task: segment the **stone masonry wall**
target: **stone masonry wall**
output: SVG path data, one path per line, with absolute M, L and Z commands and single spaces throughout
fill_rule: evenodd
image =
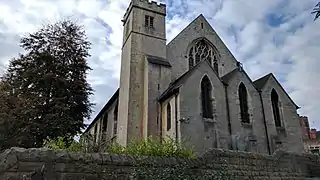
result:
M 307 155 L 301 155 L 284 152 L 277 152 L 272 156 L 251 153 L 227 151 L 216 149 L 208 151 L 198 158 L 190 160 L 186 160 L 175 158 L 149 157 L 136 157 L 120 155 L 98 154 L 90 154 L 60 151 L 54 151 L 47 149 L 30 149 L 12 148 L 0 154 L 0 180 L 16 180 L 20 179 L 29 180 L 29 179 L 36 180 L 35 176 L 40 174 L 42 168 L 44 180 L 99 180 L 104 179 L 106 174 L 115 173 L 121 173 L 121 179 L 131 179 L 130 174 L 134 166 L 142 162 L 150 166 L 163 167 L 172 167 L 179 163 L 186 163 L 191 166 L 191 171 L 199 175 L 199 180 L 204 179 L 203 175 L 205 171 L 215 171 L 227 164 L 227 168 L 233 175 L 236 180 L 246 179 L 261 180 L 265 180 L 269 179 L 276 180 L 296 180 L 319 179 L 315 177 L 320 177 L 320 162 L 319 156 Z

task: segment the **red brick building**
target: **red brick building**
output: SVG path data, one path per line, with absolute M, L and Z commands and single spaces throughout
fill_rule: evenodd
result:
M 304 142 L 306 140 L 307 140 L 311 139 L 310 134 L 311 136 L 310 131 L 310 127 L 308 119 L 308 117 L 304 116 L 300 116 L 300 122 L 302 130 L 302 134 Z
M 320 131 L 316 131 L 318 130 L 314 128 L 310 128 L 308 117 L 304 116 L 300 116 L 300 123 L 302 131 L 302 138 L 304 142 L 304 145 L 305 149 L 307 152 L 320 153 Z

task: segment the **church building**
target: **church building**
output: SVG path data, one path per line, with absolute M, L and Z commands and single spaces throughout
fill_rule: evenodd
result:
M 218 148 L 271 154 L 278 148 L 288 151 L 303 152 L 302 132 L 297 111 L 298 107 L 289 96 L 279 82 L 272 73 L 266 75 L 252 82 L 248 75 L 223 42 L 204 16 L 200 15 L 186 27 L 170 42 L 166 42 L 166 5 L 146 0 L 132 0 L 123 18 L 123 42 L 121 60 L 120 86 L 83 134 L 89 133 L 95 136 L 95 141 L 117 142 L 125 146 L 133 140 L 137 140 L 149 137 L 173 138 L 200 153 L 210 148 Z

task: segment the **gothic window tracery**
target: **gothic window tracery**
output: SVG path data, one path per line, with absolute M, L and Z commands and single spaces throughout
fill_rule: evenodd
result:
M 217 57 L 212 47 L 204 40 L 201 40 L 197 42 L 189 49 L 188 55 L 189 65 L 189 69 L 190 69 L 198 63 L 204 60 L 206 60 L 211 64 L 209 65 L 213 66 L 215 71 L 218 72 L 218 66 Z

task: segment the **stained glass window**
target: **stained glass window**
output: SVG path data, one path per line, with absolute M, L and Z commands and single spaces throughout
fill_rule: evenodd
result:
M 216 55 L 214 52 L 213 48 L 204 40 L 201 40 L 197 42 L 190 48 L 188 56 L 189 60 L 189 69 L 190 69 L 194 66 L 201 61 L 206 60 L 210 63 L 210 65 L 214 67 L 215 71 L 218 72 L 218 64 Z

